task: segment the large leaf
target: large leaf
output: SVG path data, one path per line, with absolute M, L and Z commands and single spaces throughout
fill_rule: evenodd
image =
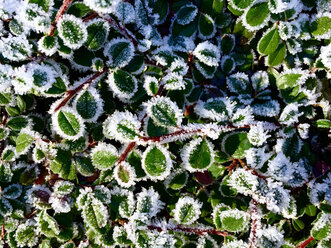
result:
M 279 36 L 278 29 L 276 28 L 274 28 L 264 35 L 260 40 L 258 44 L 258 49 L 259 53 L 266 55 L 272 54 L 277 48 L 278 46 L 279 40 Z

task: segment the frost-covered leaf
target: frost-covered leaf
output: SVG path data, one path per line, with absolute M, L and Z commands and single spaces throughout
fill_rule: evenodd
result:
M 77 96 L 74 105 L 75 103 L 75 108 L 78 113 L 84 120 L 89 121 L 96 121 L 101 114 L 102 114 L 103 108 L 103 102 L 95 88 L 90 88 L 86 91 L 83 91 L 79 94 Z
M 20 247 L 29 246 L 27 247 L 32 247 L 36 245 L 38 241 L 38 237 L 36 227 L 32 225 L 34 224 L 28 223 L 23 223 L 17 227 L 15 234 L 15 239 L 17 243 Z
M 315 239 L 320 240 L 327 238 L 329 236 L 331 229 L 331 214 L 321 213 L 320 213 L 317 218 L 311 231 L 311 234 Z
M 137 139 L 140 133 L 139 130 L 141 124 L 137 119 L 137 117 L 128 111 L 124 112 L 121 112 L 115 111 L 113 115 L 109 117 L 108 118 L 104 123 L 103 126 L 103 130 L 106 137 L 110 139 L 115 139 L 119 141 L 124 142 L 131 141 Z
M 268 3 L 265 1 L 260 1 L 256 3 L 247 8 L 244 15 L 243 20 L 244 25 L 250 30 L 258 30 L 265 26 L 267 22 L 269 19 L 269 13 Z
M 205 14 L 200 14 L 198 27 L 199 29 L 199 36 L 203 39 L 208 39 L 214 36 L 216 31 L 214 21 L 209 15 Z
M 148 190 L 144 188 L 142 190 L 137 196 L 137 202 L 136 207 L 138 212 L 145 214 L 149 217 L 153 217 L 157 215 L 160 210 L 164 207 L 164 202 L 160 201 L 160 197 L 158 193 L 152 187 L 148 189 Z
M 196 6 L 194 5 L 185 5 L 177 12 L 176 17 L 176 21 L 181 25 L 186 25 L 193 21 L 198 12 L 198 10 Z
M 213 164 L 214 160 L 214 154 L 213 145 L 206 139 L 198 138 L 193 140 L 184 147 L 181 153 L 181 155 L 185 168 L 192 172 L 195 171 L 204 171 L 210 167 Z
M 182 120 L 182 113 L 178 106 L 168 98 L 166 97 L 161 97 L 157 96 L 146 103 L 146 110 L 149 117 L 151 117 L 156 124 L 163 127 L 175 127 L 180 125 Z
M 249 149 L 251 146 L 251 144 L 248 139 L 247 134 L 248 133 L 243 132 L 239 132 L 237 133 L 232 133 L 227 135 L 223 138 L 222 145 L 222 150 L 226 152 L 230 157 L 237 158 L 244 158 L 245 156 L 245 151 Z
M 199 217 L 201 213 L 201 211 L 202 203 L 190 197 L 181 197 L 177 202 L 174 211 L 174 217 L 175 221 L 181 224 L 184 224 L 189 225 L 195 222 Z
M 311 27 L 310 27 L 312 35 L 317 38 L 330 38 L 331 30 L 330 29 L 331 24 L 331 20 L 330 16 L 324 15 L 323 15 L 319 17 L 311 23 Z
M 38 216 L 38 218 L 37 220 L 40 227 L 41 233 L 48 237 L 56 237 L 56 235 L 58 235 L 60 231 L 58 224 L 54 218 L 49 215 L 46 211 L 47 210 L 43 210 Z
M 111 40 L 105 47 L 104 51 L 104 55 L 108 57 L 109 58 L 109 62 L 112 67 L 118 67 L 120 68 L 125 66 L 129 64 L 129 63 L 132 59 L 134 55 L 134 47 L 132 43 L 128 40 L 123 38 L 118 38 Z
M 110 73 L 107 81 L 109 85 L 110 88 L 118 98 L 125 102 L 130 100 L 137 91 L 138 89 L 138 85 L 137 80 L 134 76 L 127 72 L 123 70 L 117 70 Z
M 169 174 L 172 166 L 172 161 L 170 157 L 170 155 L 166 148 L 165 148 L 161 146 L 149 146 L 145 151 L 143 154 L 142 158 L 142 162 L 143 168 L 146 173 L 151 179 L 158 180 L 162 180 L 166 178 Z
M 260 40 L 257 47 L 258 51 L 262 54 L 267 55 L 271 54 L 277 49 L 279 41 L 279 35 L 277 27 L 272 29 L 267 31 Z
M 34 136 L 32 132 L 27 130 L 23 129 L 20 133 L 16 140 L 16 151 L 18 154 L 22 154 L 27 152 L 29 148 L 32 144 L 34 140 Z
M 119 185 L 125 188 L 129 188 L 131 186 L 135 184 L 135 182 L 136 176 L 135 171 L 131 165 L 129 163 L 125 162 L 122 162 L 116 166 L 113 173 L 114 173 L 114 177 Z
M 22 186 L 19 184 L 13 184 L 3 189 L 2 194 L 2 196 L 8 199 L 15 199 L 19 197 L 22 193 Z
M 108 35 L 109 27 L 108 23 L 106 21 L 99 19 L 94 19 L 94 20 L 87 23 L 87 37 L 85 42 L 85 46 L 92 51 L 100 49 L 104 44 L 107 39 Z
M 87 38 L 87 30 L 86 26 L 82 21 L 82 20 L 72 15 L 66 14 L 67 15 L 63 15 L 59 22 L 57 24 L 57 30 L 58 28 L 60 38 L 61 38 L 66 46 L 72 49 L 77 49 L 83 45 Z
M 218 228 L 231 232 L 238 232 L 242 231 L 248 226 L 249 220 L 249 216 L 246 212 L 238 210 L 224 210 L 219 212 L 216 218 L 220 218 L 216 220 L 213 220 L 222 225 Z
M 84 206 L 82 212 L 84 220 L 87 224 L 96 229 L 104 227 L 107 223 L 108 215 L 108 210 L 104 204 L 100 201 L 95 198 L 88 196 L 87 201 Z
M 93 164 L 97 169 L 104 170 L 110 169 L 111 165 L 112 167 L 118 159 L 119 155 L 117 149 L 112 145 L 100 142 L 92 151 L 91 154 L 92 162 Z
M 216 46 L 208 41 L 204 41 L 206 42 L 199 43 L 195 49 L 194 48 L 193 54 L 198 60 L 205 64 L 209 66 L 218 66 L 220 59 L 220 52 L 217 46 Z
M 83 122 L 82 117 L 76 112 L 72 109 L 68 108 L 62 108 L 62 110 L 60 110 L 54 114 L 53 114 L 52 118 L 52 122 L 53 126 L 58 134 L 62 136 L 64 138 L 71 140 L 75 140 L 83 136 L 85 130 L 85 126 Z

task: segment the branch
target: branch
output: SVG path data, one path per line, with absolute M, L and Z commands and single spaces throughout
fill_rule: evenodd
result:
M 103 74 L 108 70 L 108 67 L 104 67 L 103 70 L 96 73 L 86 81 L 84 82 L 74 89 L 69 91 L 66 93 L 66 97 L 54 108 L 53 113 L 57 112 L 59 109 L 66 105 L 67 102 L 76 94 L 86 86 L 89 87 L 95 79 L 96 79 Z
M 124 151 L 120 156 L 117 162 L 117 164 L 119 164 L 125 160 L 129 152 L 134 148 L 135 144 L 135 142 L 131 142 L 131 144 L 130 142 Z
M 297 248 L 305 248 L 308 244 L 314 240 L 314 238 L 312 237 L 310 237 L 304 241 L 297 246 Z
M 225 237 L 228 235 L 226 232 L 221 232 L 217 230 L 213 229 L 207 229 L 193 228 L 187 227 L 180 225 L 176 225 L 178 226 L 168 226 L 165 228 L 169 231 L 174 231 L 187 233 L 201 235 L 210 234 L 217 235 Z M 164 231 L 163 230 L 161 227 L 153 225 L 148 225 L 148 229 L 152 230 L 156 230 L 160 232 Z
M 62 4 L 62 5 L 57 13 L 56 17 L 55 18 L 55 19 L 51 25 L 52 25 L 52 26 L 48 35 L 51 36 L 53 36 L 56 29 L 56 25 L 63 15 L 66 10 L 69 6 L 71 4 L 72 0 L 64 0 Z
M 131 34 L 129 32 L 126 28 L 115 21 L 112 17 L 108 16 L 104 16 L 103 18 L 107 21 L 116 29 L 125 36 L 129 39 L 130 39 L 132 43 L 136 46 L 138 45 L 138 42 L 135 37 Z
M 252 219 L 251 230 L 249 238 L 250 239 L 250 243 L 249 247 L 251 248 L 255 248 L 256 246 L 256 234 L 259 224 L 259 215 L 257 207 L 257 202 L 253 199 L 251 203 L 251 205 L 250 218 Z

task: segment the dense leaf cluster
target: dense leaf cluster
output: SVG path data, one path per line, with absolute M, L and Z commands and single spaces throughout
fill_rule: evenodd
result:
M 250 248 L 331 247 L 331 148 L 330 144 L 331 6 L 328 0 L 68 0 L 0 0 L 0 247 L 79 248 L 135 247 L 176 248 Z

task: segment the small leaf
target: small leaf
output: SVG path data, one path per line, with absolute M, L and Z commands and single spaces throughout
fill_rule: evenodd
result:
M 215 31 L 215 26 L 214 21 L 209 15 L 205 14 L 201 14 L 199 18 L 199 22 L 198 26 L 199 30 L 199 34 L 201 38 L 206 39 L 210 38 L 214 36 L 216 29 Z
M 259 53 L 266 55 L 272 54 L 277 49 L 279 41 L 279 35 L 278 30 L 279 29 L 275 28 L 266 33 L 260 40 L 258 44 L 258 49 Z
M 241 159 L 245 157 L 245 151 L 249 149 L 251 145 L 247 137 L 247 133 L 245 132 L 240 132 L 236 133 L 232 133 L 225 136 L 222 142 L 222 150 L 226 152 L 230 157 L 238 159 Z
M 313 22 L 311 24 L 311 28 L 310 26 L 311 32 L 311 34 L 316 37 L 319 37 L 329 33 L 329 32 L 331 28 L 331 18 L 328 16 L 323 16 L 318 18 Z
M 96 19 L 87 24 L 87 34 L 88 32 L 87 38 L 85 42 L 85 46 L 89 49 L 93 51 L 100 49 L 103 45 L 107 39 L 108 35 L 109 26 L 107 22 L 103 20 L 97 19 Z
M 103 170 L 107 170 L 111 168 L 115 163 L 118 159 L 119 156 L 117 150 L 114 146 L 100 142 L 96 147 L 92 149 L 91 156 L 93 165 L 98 169 Z
M 17 138 L 16 141 L 16 152 L 19 154 L 27 152 L 27 151 L 31 145 L 34 140 L 34 137 L 29 134 L 22 132 L 21 132 Z
M 250 29 L 256 30 L 260 29 L 266 24 L 266 20 L 268 20 L 269 16 L 269 12 L 268 3 L 266 2 L 258 2 L 250 7 L 246 13 L 246 14 L 244 17 L 244 23 L 247 23 Z
M 276 66 L 280 64 L 284 59 L 286 55 L 286 47 L 284 43 L 280 43 L 277 48 L 276 51 L 271 54 L 267 57 L 267 64 L 270 66 Z
M 134 55 L 134 47 L 132 43 L 129 40 L 121 38 L 117 38 L 112 40 L 105 46 L 104 55 L 108 57 L 110 61 L 110 64 L 114 67 L 123 67 L 129 64 L 129 63 L 132 59 Z
M 198 12 L 198 10 L 196 6 L 194 5 L 185 5 L 178 11 L 176 17 L 176 21 L 181 25 L 186 25 L 193 21 Z

